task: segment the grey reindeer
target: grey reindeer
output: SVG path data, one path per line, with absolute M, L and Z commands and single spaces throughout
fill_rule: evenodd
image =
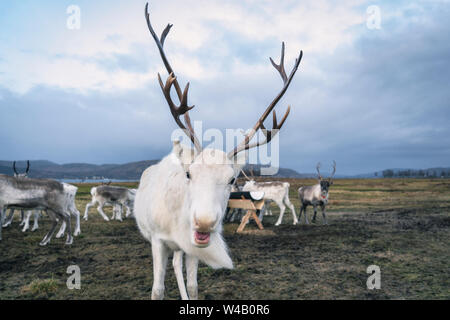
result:
M 301 218 L 302 212 L 304 212 L 305 218 L 305 223 L 309 224 L 306 211 L 308 205 L 312 205 L 314 209 L 314 213 L 312 221 L 315 222 L 316 220 L 317 208 L 318 204 L 321 207 L 323 219 L 323 224 L 327 224 L 326 215 L 326 207 L 329 201 L 328 194 L 330 186 L 333 184 L 333 178 L 336 171 L 336 163 L 337 162 L 333 161 L 333 171 L 328 179 L 323 179 L 320 173 L 320 163 L 317 164 L 316 168 L 318 173 L 318 177 L 319 183 L 315 185 L 311 186 L 307 186 L 301 187 L 298 190 L 301 206 L 299 217 L 299 221 Z
M 29 223 L 31 215 L 34 213 L 34 223 L 33 227 L 31 231 L 37 230 L 39 226 L 38 222 L 40 214 L 38 210 L 28 210 L 25 217 L 25 210 L 20 210 L 21 214 L 21 219 L 20 226 L 23 226 L 22 231 L 23 233 L 29 229 Z M 14 177 L 23 179 L 28 178 L 28 174 L 30 169 L 30 162 L 28 159 L 27 166 L 25 172 L 21 173 L 18 172 L 16 166 L 16 161 L 13 162 L 13 167 Z M 9 214 L 5 220 L 3 225 L 3 229 L 7 227 L 12 223 L 14 216 L 15 208 L 10 208 Z
M 33 179 L 29 178 L 25 179 L 0 174 L 0 217 L 2 217 L 4 211 L 10 208 L 28 210 L 46 210 L 46 211 L 53 223 L 51 228 L 40 243 L 43 246 L 49 243 L 57 227 L 58 221 L 62 221 L 68 228 L 68 232 L 66 244 L 72 244 L 73 240 L 70 221 L 73 198 L 68 196 L 64 184 L 54 180 L 42 179 Z M 1 239 L 1 227 L 0 229 L 0 241 Z
M 110 181 L 109 183 L 94 187 L 91 190 L 92 201 L 86 205 L 84 217 L 83 217 L 87 222 L 89 209 L 96 204 L 98 204 L 97 210 L 104 219 L 104 220 L 108 221 L 110 220 L 103 211 L 103 207 L 107 204 L 114 205 L 113 215 L 111 219 L 122 221 L 122 216 L 123 206 L 127 209 L 126 217 L 132 216 L 132 209 L 134 204 L 134 200 L 136 192 L 136 189 L 129 189 L 124 187 L 110 186 Z

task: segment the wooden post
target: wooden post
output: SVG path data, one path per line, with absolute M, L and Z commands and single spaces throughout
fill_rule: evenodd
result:
M 259 218 L 256 213 L 257 210 L 261 210 L 264 204 L 264 200 L 253 201 L 248 199 L 230 199 L 228 203 L 228 207 L 233 208 L 247 209 L 247 213 L 244 216 L 236 232 L 238 233 L 242 232 L 250 218 L 254 219 L 260 230 L 263 230 L 264 228 Z

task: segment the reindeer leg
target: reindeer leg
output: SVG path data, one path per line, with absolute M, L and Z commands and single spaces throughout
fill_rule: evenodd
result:
M 33 211 L 27 211 L 24 219 L 24 223 L 23 225 L 22 232 L 26 232 L 29 228 L 29 222 L 32 212 Z
M 301 207 L 302 208 L 300 208 L 298 220 L 301 221 L 301 216 L 304 209 L 303 203 Z
M 293 215 L 293 225 L 296 225 L 298 222 L 297 217 L 295 211 L 295 209 L 293 205 L 290 201 L 288 195 L 286 195 L 284 199 L 285 204 L 288 206 L 291 211 Z
M 75 216 L 76 220 L 75 230 L 73 235 L 76 236 L 80 235 L 81 234 L 80 223 L 80 218 L 81 214 L 80 213 L 76 207 L 77 206 L 72 205 L 70 208 L 70 210 L 71 214 Z
M 21 211 L 21 221 L 19 225 L 19 226 L 23 226 L 25 224 L 25 220 L 26 216 L 24 211 L 22 209 Z
M 130 205 L 130 203 L 128 203 L 125 205 L 127 210 L 126 215 L 125 217 L 127 218 L 131 216 L 132 215 L 132 211 Z
M 153 238 L 152 241 L 152 246 L 153 268 L 153 284 L 151 298 L 153 300 L 162 300 L 164 296 L 164 289 L 165 291 L 164 282 L 168 257 L 168 249 L 159 239 Z
M 40 216 L 40 212 L 37 210 L 35 210 L 34 213 L 34 222 L 33 227 L 31 231 L 33 232 L 37 230 L 39 228 L 38 221 Z
M 197 280 L 198 264 L 198 260 L 195 256 L 186 255 L 186 264 L 187 288 L 190 300 L 197 300 L 198 298 L 198 285 Z
M 278 219 L 276 223 L 275 222 L 275 226 L 279 226 L 282 222 L 283 217 L 285 209 L 286 208 L 283 202 L 284 201 L 276 201 L 276 204 L 279 206 L 280 210 L 280 214 Z
M 68 233 L 67 231 L 67 236 L 65 244 L 67 245 L 71 245 L 73 243 L 73 239 L 71 225 L 71 213 L 69 212 L 64 213 L 66 214 L 61 215 L 62 219 L 65 219 L 62 221 L 65 221 L 67 225 Z
M 229 220 L 230 222 L 234 222 L 235 219 L 237 215 L 238 209 L 237 211 L 234 207 L 232 210 L 231 208 L 231 216 Z
M 103 208 L 104 204 L 99 204 L 99 207 L 98 205 L 97 210 L 104 219 L 104 220 L 109 221 L 109 219 L 105 213 L 103 212 Z
M 314 224 L 316 221 L 317 209 L 317 205 L 313 205 L 314 211 L 314 213 L 312 221 Z
M 3 225 L 2 223 L 3 228 L 5 228 L 9 226 L 12 222 L 14 216 L 14 212 L 15 210 L 11 208 L 10 211 L 9 215 L 7 217 L 4 221 L 5 221 Z M 6 211 L 5 212 L 6 214 Z
M 173 266 L 177 281 L 182 300 L 189 300 L 189 299 L 184 281 L 183 272 L 183 251 L 179 250 L 173 253 Z
M 88 219 L 88 212 L 91 207 L 95 205 L 96 202 L 94 201 L 91 202 L 86 205 L 86 206 L 83 219 L 87 221 Z
M 305 220 L 305 224 L 307 224 L 308 226 L 309 222 L 307 216 L 307 205 L 305 205 L 302 207 L 304 211 Z
M 58 232 L 55 237 L 58 238 L 60 238 L 64 235 L 66 227 L 66 223 L 65 219 L 62 219 L 62 223 L 60 228 Z
M 117 214 L 117 204 L 113 204 L 112 207 L 113 205 L 113 213 L 111 217 L 111 220 L 114 220 L 116 218 Z
M 124 204 L 121 203 L 117 204 L 117 209 L 118 209 L 116 213 L 116 220 L 122 221 L 122 219 L 123 205 Z
M 52 226 L 49 232 L 48 232 L 40 243 L 41 246 L 43 246 L 47 245 L 50 241 L 54 233 L 58 223 L 58 221 L 56 217 L 56 213 L 55 212 L 51 210 L 47 210 L 47 212 L 49 216 L 52 221 Z
M 326 207 L 323 203 L 321 206 L 323 219 L 323 224 L 326 225 L 328 224 L 326 217 Z

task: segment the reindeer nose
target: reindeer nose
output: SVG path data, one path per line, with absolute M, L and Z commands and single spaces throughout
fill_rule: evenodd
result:
M 205 215 L 203 216 L 198 217 L 200 218 L 194 217 L 194 222 L 195 230 L 201 232 L 211 232 L 214 228 L 217 221 L 217 220 L 212 218 Z

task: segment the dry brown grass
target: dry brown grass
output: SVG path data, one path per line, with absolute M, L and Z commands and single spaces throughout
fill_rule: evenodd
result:
M 450 180 L 379 179 L 375 180 L 336 180 L 330 192 L 329 226 L 322 226 L 320 213 L 315 224 L 292 226 L 292 217 L 288 211 L 281 226 L 274 227 L 278 211 L 273 207 L 275 215 L 264 219 L 265 230 L 259 231 L 254 223 L 247 226 L 244 234 L 236 234 L 237 224 L 225 224 L 224 233 L 235 266 L 234 270 L 214 270 L 201 263 L 199 270 L 199 292 L 202 299 L 450 299 L 450 288 L 448 269 L 450 262 Z M 62 299 L 149 299 L 152 285 L 151 249 L 149 244 L 141 237 L 133 220 L 106 222 L 91 208 L 89 222 L 82 221 L 82 236 L 75 238 L 73 246 L 65 246 L 63 239 L 53 239 L 51 244 L 44 248 L 37 246 L 50 225 L 47 218 L 42 219 L 40 229 L 34 233 L 21 233 L 16 219 L 11 228 L 4 230 L 4 239 L 0 244 L 0 299 L 30 299 L 39 298 Z M 372 264 L 380 265 L 382 275 L 382 289 L 373 291 L 366 289 L 366 268 Z M 73 264 L 79 265 L 82 273 L 81 290 L 68 290 L 64 285 L 67 279 L 66 268 Z M 180 299 L 174 274 L 171 269 L 167 272 L 166 297 L 170 299 Z M 291 183 L 290 197 L 298 212 L 299 204 L 296 194 L 298 186 L 313 184 L 314 180 L 285 179 Z M 92 185 L 81 185 L 77 198 L 78 209 L 82 212 L 90 197 L 89 190 Z M 51 279 L 59 285 L 46 286 L 40 279 Z M 52 290 L 43 293 L 48 286 Z M 40 289 L 33 292 L 32 287 Z M 126 184 L 131 187 L 137 184 Z

